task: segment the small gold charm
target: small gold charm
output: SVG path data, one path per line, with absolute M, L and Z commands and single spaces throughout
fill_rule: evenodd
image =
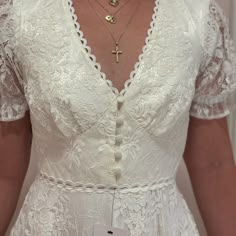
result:
M 116 7 L 119 5 L 119 0 L 110 0 L 109 3 L 111 6 Z
M 121 53 L 122 55 L 123 51 L 119 50 L 119 46 L 117 42 L 116 45 L 115 50 L 112 51 L 112 55 L 113 53 L 116 57 L 116 63 L 119 63 L 119 57 Z
M 115 16 L 109 15 L 108 15 L 104 18 L 110 23 L 115 24 L 116 23 L 116 19 Z

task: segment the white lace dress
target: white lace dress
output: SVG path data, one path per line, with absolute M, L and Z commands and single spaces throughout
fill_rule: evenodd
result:
M 81 31 L 71 0 L 0 0 L 0 120 L 5 121 L 12 121 L 23 117 L 26 110 L 30 109 L 33 135 L 31 158 L 37 159 L 38 173 L 28 193 L 16 222 L 10 232 L 10 236 L 93 236 L 95 223 L 110 225 L 128 230 L 130 236 L 200 236 L 195 221 L 183 197 L 176 184 L 176 173 L 184 152 L 190 115 L 204 119 L 216 119 L 228 115 L 236 106 L 236 56 L 233 44 L 229 34 L 228 21 L 220 7 L 212 0 L 156 0 L 152 19 L 141 55 L 123 89 L 120 93 L 106 77 L 87 43 Z

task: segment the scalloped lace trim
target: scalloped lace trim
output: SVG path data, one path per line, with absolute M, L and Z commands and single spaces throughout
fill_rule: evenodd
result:
M 99 193 L 106 192 L 117 190 L 124 192 L 122 193 L 129 192 L 137 192 L 151 190 L 159 189 L 167 187 L 167 186 L 176 184 L 175 178 L 173 177 L 159 179 L 159 181 L 143 183 L 141 184 L 135 184 L 135 183 L 131 185 L 127 184 L 118 185 L 108 184 L 97 184 L 89 183 L 73 182 L 69 180 L 65 180 L 56 178 L 52 176 L 50 176 L 43 172 L 39 172 L 39 178 L 45 181 L 50 185 L 69 190 L 74 191 L 91 192 L 95 192 Z
M 100 76 L 106 83 L 115 95 L 120 96 L 124 96 L 126 93 L 130 85 L 134 79 L 137 73 L 141 63 L 149 46 L 149 41 L 156 23 L 156 20 L 158 15 L 158 11 L 160 3 L 160 0 L 155 0 L 155 5 L 153 9 L 152 19 L 150 23 L 149 29 L 147 31 L 147 35 L 145 39 L 144 45 L 142 48 L 141 54 L 138 57 L 138 61 L 135 63 L 134 68 L 130 73 L 129 79 L 125 81 L 124 85 L 122 90 L 120 91 L 115 87 L 113 86 L 113 82 L 109 79 L 107 78 L 106 74 L 102 71 L 102 67 L 100 63 L 98 62 L 96 56 L 90 51 L 92 51 L 90 46 L 88 45 L 80 26 L 77 15 L 76 15 L 74 6 L 73 5 L 73 0 L 68 0 L 68 4 L 70 9 L 71 16 L 73 20 L 74 25 L 78 35 L 81 43 L 89 58 L 89 60 L 97 70 Z

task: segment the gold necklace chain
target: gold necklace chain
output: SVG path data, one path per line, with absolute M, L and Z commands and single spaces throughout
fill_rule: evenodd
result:
M 122 4 L 120 8 L 113 13 L 109 13 L 111 12 L 106 8 L 97 0 L 96 1 L 100 6 L 101 7 L 102 7 L 104 11 L 106 11 L 108 15 L 107 14 L 105 18 L 106 20 L 106 21 L 112 24 L 115 24 L 117 22 L 116 15 L 127 3 L 129 3 L 130 0 L 128 0 L 123 4 Z
M 104 25 L 108 31 L 112 39 L 114 40 L 115 44 L 115 50 L 112 50 L 112 54 L 116 56 L 116 63 L 119 63 L 119 57 L 121 53 L 122 55 L 123 51 L 119 50 L 119 43 L 122 38 L 126 32 L 137 10 L 141 0 L 139 0 L 139 4 L 137 4 L 133 14 L 131 16 L 126 26 L 124 31 L 121 34 L 117 40 L 116 39 L 112 33 L 111 31 L 106 24 L 104 24 L 103 20 L 92 5 L 90 1 L 91 0 L 88 0 L 89 4 L 91 7 L 95 12 L 98 17 Z

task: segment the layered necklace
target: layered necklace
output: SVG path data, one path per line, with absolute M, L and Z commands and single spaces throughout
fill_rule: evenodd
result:
M 122 4 L 120 8 L 113 13 L 109 13 L 111 12 L 105 7 L 97 0 L 96 1 L 100 6 L 101 8 L 102 6 L 103 10 L 105 10 L 107 14 L 105 17 L 106 21 L 112 24 L 115 24 L 117 21 L 116 14 L 128 3 L 129 3 L 130 0 L 128 0 L 124 3 Z M 119 5 L 119 1 L 117 0 L 112 0 L 109 2 L 111 6 L 116 7 Z
M 98 17 L 104 25 L 108 31 L 115 44 L 115 49 L 113 50 L 111 50 L 111 54 L 115 56 L 115 59 L 116 63 L 119 63 L 120 59 L 120 55 L 124 53 L 119 48 L 119 44 L 121 40 L 128 28 L 128 27 L 132 21 L 132 20 L 134 16 L 137 11 L 138 7 L 140 4 L 141 0 L 138 1 L 136 0 L 133 1 L 137 1 L 136 8 L 135 6 L 134 10 L 129 19 L 124 30 L 117 39 L 116 39 L 111 31 L 107 25 L 107 24 L 104 23 L 104 18 L 100 16 L 89 0 L 88 0 L 89 4 L 91 7 L 95 12 Z M 115 15 L 131 0 L 127 0 L 115 13 L 111 14 L 110 13 L 98 0 L 95 1 L 109 14 L 105 16 L 105 20 L 110 23 L 115 24 L 117 21 Z M 116 7 L 119 5 L 119 0 L 110 0 L 109 3 L 111 6 Z

